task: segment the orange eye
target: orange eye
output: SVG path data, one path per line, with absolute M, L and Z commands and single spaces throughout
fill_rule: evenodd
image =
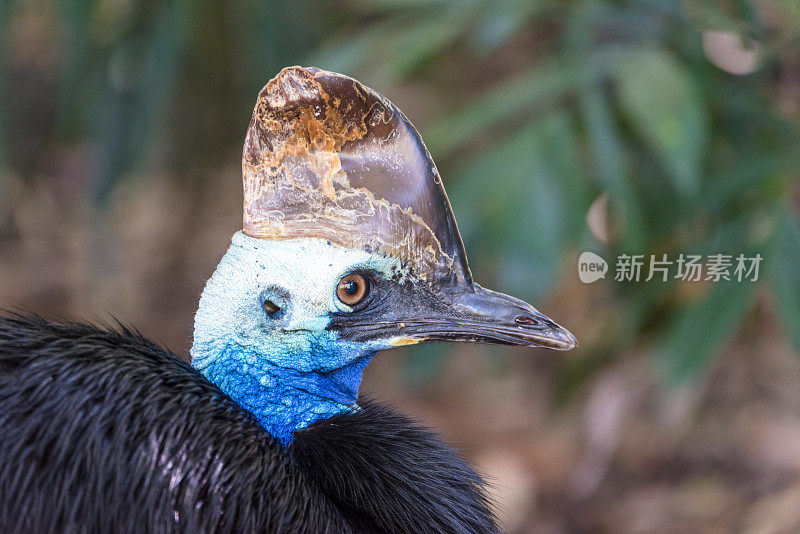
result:
M 342 278 L 337 286 L 336 293 L 338 299 L 343 303 L 349 306 L 355 305 L 362 301 L 366 296 L 368 292 L 368 281 L 363 275 L 357 274 L 351 274 Z

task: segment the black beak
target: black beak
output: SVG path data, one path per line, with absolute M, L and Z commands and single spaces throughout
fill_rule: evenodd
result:
M 435 289 L 418 287 L 402 290 L 397 288 L 370 311 L 352 313 L 334 318 L 331 327 L 339 331 L 343 338 L 361 341 L 388 339 L 395 345 L 411 344 L 424 341 L 460 341 L 538 347 L 564 351 L 577 347 L 577 341 L 570 332 L 541 313 L 528 303 L 510 296 L 486 289 L 474 283 L 464 283 Z
M 567 330 L 553 321 L 526 302 L 504 294 L 485 289 L 474 283 L 470 290 L 453 296 L 452 305 L 442 310 L 432 310 L 424 316 L 405 321 L 402 326 L 402 336 L 421 341 L 432 340 L 463 341 L 549 348 L 556 350 L 569 350 L 578 346 L 575 337 Z

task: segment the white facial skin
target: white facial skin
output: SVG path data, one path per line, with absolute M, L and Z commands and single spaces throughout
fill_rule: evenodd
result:
M 238 231 L 233 238 L 231 246 L 204 290 L 195 319 L 195 335 L 192 356 L 196 366 L 202 368 L 203 360 L 212 355 L 196 350 L 203 346 L 229 340 L 234 337 L 260 345 L 254 337 L 269 334 L 274 344 L 277 339 L 300 333 L 323 332 L 330 322 L 330 313 L 351 311 L 349 307 L 336 298 L 336 288 L 341 278 L 352 272 L 366 270 L 389 276 L 397 260 L 355 249 L 348 249 L 317 238 L 303 238 L 284 240 L 268 240 L 252 238 Z M 278 318 L 270 320 L 263 308 L 263 301 L 269 299 L 282 309 Z M 284 359 L 281 354 L 269 354 L 280 362 Z M 295 364 L 303 363 L 293 359 Z

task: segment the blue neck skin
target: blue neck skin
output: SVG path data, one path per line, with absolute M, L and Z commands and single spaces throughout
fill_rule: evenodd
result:
M 387 340 L 356 343 L 340 339 L 337 333 L 327 329 L 332 313 L 348 313 L 335 298 L 336 284 L 352 268 L 387 269 L 386 260 L 363 251 L 348 249 L 317 239 L 274 241 L 254 239 L 237 232 L 230 247 L 205 287 L 195 318 L 194 342 L 191 350 L 192 365 L 247 411 L 251 412 L 268 432 L 285 445 L 291 443 L 294 433 L 319 420 L 358 409 L 356 403 L 363 371 L 375 352 L 391 346 Z M 268 314 L 263 307 L 266 299 L 280 307 L 280 313 Z
M 328 370 L 324 368 L 303 370 L 280 365 L 268 357 L 272 350 L 266 352 L 254 352 L 234 342 L 217 351 L 213 360 L 204 367 L 197 357 L 192 364 L 242 407 L 252 413 L 264 428 L 284 445 L 291 444 L 295 430 L 301 430 L 316 421 L 356 410 L 356 403 L 363 372 L 374 353 L 362 352 L 354 358 L 358 348 L 349 343 L 334 342 L 330 344 L 317 344 L 312 352 L 299 355 L 299 359 L 311 358 L 323 361 L 341 360 L 345 357 L 352 362 L 341 367 Z M 283 353 L 279 359 L 294 358 L 291 354 Z M 282 350 L 281 343 L 276 343 L 274 349 Z M 340 353 L 343 349 L 347 351 L 346 355 Z

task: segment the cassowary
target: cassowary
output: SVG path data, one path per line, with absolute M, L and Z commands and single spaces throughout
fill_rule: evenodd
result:
M 461 239 L 437 169 L 414 127 L 388 99 L 348 77 L 312 68 L 284 68 L 259 94 L 243 150 L 244 222 L 202 293 L 196 317 L 190 364 L 125 327 L 106 328 L 14 315 L 0 319 L 0 532 L 134 533 L 139 532 L 337 532 L 496 532 L 496 523 L 480 477 L 435 436 L 385 407 L 357 398 L 363 370 L 378 350 L 432 340 L 484 342 L 568 350 L 576 345 L 574 336 L 523 301 L 482 288 L 472 280 Z

